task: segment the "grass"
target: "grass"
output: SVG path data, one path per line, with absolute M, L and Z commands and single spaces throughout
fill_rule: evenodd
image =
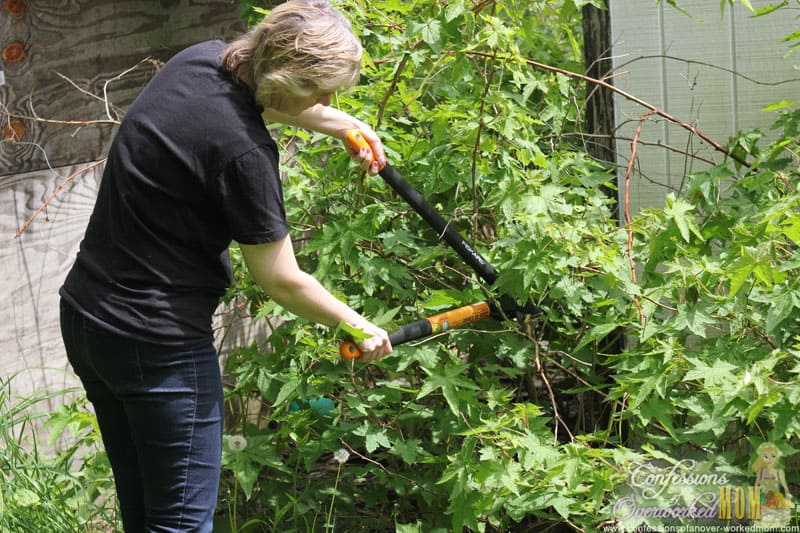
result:
M 100 437 L 93 414 L 89 410 L 84 396 L 75 394 L 75 389 L 52 392 L 37 392 L 23 398 L 14 397 L 13 376 L 0 382 L 0 531 L 11 531 L 17 533 L 52 531 L 67 533 L 94 533 L 120 531 L 115 503 L 110 466 L 100 443 Z M 52 399 L 62 400 L 56 412 L 47 412 Z

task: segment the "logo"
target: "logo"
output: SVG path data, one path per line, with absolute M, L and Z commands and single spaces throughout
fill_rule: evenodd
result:
M 754 490 L 755 496 L 759 498 L 760 515 L 757 523 L 764 529 L 786 527 L 791 522 L 793 505 L 792 496 L 787 485 L 785 473 L 779 466 L 779 460 L 781 456 L 781 452 L 775 444 L 766 441 L 757 448 L 757 456 L 752 466 L 755 475 Z
M 786 480 L 786 473 L 780 466 L 781 451 L 774 443 L 766 442 L 758 447 L 750 472 L 744 472 L 716 457 L 712 460 L 685 459 L 677 460 L 665 459 L 628 465 L 626 473 L 626 485 L 612 505 L 612 513 L 617 522 L 612 531 L 628 532 L 651 531 L 685 533 L 701 531 L 710 533 L 736 531 L 794 531 L 798 533 L 796 508 Z

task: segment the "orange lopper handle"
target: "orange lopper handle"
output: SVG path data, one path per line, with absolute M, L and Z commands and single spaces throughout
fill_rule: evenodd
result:
M 356 359 L 361 356 L 361 352 L 355 343 L 351 341 L 348 341 L 341 344 L 340 347 L 339 352 L 342 357 L 349 360 Z
M 348 131 L 345 135 L 344 142 L 350 150 L 357 153 L 364 148 L 368 149 L 370 154 L 371 159 L 374 159 L 372 148 L 368 142 L 358 130 L 354 129 Z
M 402 326 L 396 331 L 389 335 L 390 343 L 394 346 L 431 335 L 439 332 L 476 322 L 491 317 L 491 305 L 487 302 L 480 302 L 458 308 L 422 319 Z M 355 343 L 349 341 L 340 345 L 340 355 L 346 359 L 356 359 L 362 355 Z

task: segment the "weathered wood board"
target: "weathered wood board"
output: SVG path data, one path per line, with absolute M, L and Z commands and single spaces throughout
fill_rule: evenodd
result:
M 0 380 L 14 376 L 13 389 L 18 396 L 40 390 L 59 391 L 78 384 L 66 361 L 59 326 L 59 300 L 57 292 L 74 260 L 93 207 L 102 175 L 103 166 L 102 161 L 5 177 L 4 186 L 0 188 L 0 205 L 12 207 L 0 211 L 0 228 L 4 228 L 0 243 L 0 270 L 6 274 L 0 289 L 0 302 L 4 302 L 0 324 Z M 253 322 L 243 301 L 218 308 L 214 322 L 218 349 L 223 356 L 235 348 L 264 338 L 269 332 L 267 321 Z M 31 221 L 30 217 L 49 199 L 47 207 Z M 18 237 L 15 232 L 30 222 Z M 58 188 L 58 193 L 50 199 Z
M 96 124 L 84 127 L 31 120 L 33 116 L 56 121 L 88 121 L 118 118 L 119 110 L 107 113 L 106 101 L 120 108 L 126 107 L 156 70 L 155 62 L 165 60 L 186 45 L 212 38 L 227 39 L 244 29 L 239 16 L 239 2 L 235 0 L 182 0 L 173 2 L 126 0 L 16 0 L 0 6 L 0 45 L 4 83 L 0 88 L 0 130 L 6 142 L 0 143 L 0 175 L 33 171 L 49 166 L 58 167 L 101 158 L 112 136 L 112 125 Z M 137 65 L 146 58 L 152 59 L 116 81 L 118 75 Z M 18 135 L 17 143 L 7 142 Z
M 0 380 L 16 376 L 12 387 L 19 396 L 41 389 L 59 390 L 77 383 L 67 364 L 60 335 L 57 291 L 74 259 L 91 212 L 102 171 L 102 165 L 73 179 L 19 237 L 14 237 L 18 230 L 67 177 L 104 156 L 114 131 L 113 119 L 118 119 L 163 61 L 189 44 L 213 38 L 229 39 L 244 30 L 237 0 L 128 1 L 124 0 L 7 0 L 0 5 L 0 206 L 0 268 L 4 276 L 0 291 Z M 222 311 L 216 321 L 228 347 L 266 329 L 264 325 L 254 326 L 233 307 Z M 51 121 L 106 121 L 82 125 L 49 122 Z M 140 65 L 123 76 L 118 75 Z
M 783 16 L 772 15 L 756 18 L 739 1 L 722 11 L 720 3 L 703 0 L 685 0 L 678 3 L 691 17 L 663 2 L 636 0 L 610 0 L 615 86 L 698 128 L 723 146 L 736 132 L 758 128 L 766 133 L 777 115 L 762 111 L 765 105 L 783 100 L 797 100 L 800 93 L 800 73 L 795 67 L 799 61 L 797 55 L 787 57 L 789 49 L 780 39 L 797 30 L 799 22 L 792 11 L 783 11 Z M 707 167 L 710 162 L 723 162 L 723 155 L 689 132 L 652 115 L 643 121 L 634 178 L 631 183 L 631 215 L 648 206 L 663 206 L 664 194 L 680 188 L 689 174 Z M 630 156 L 635 129 L 646 110 L 616 94 L 617 154 L 620 170 L 620 192 L 624 193 L 624 175 Z M 770 1 L 752 0 L 754 8 L 765 7 Z M 702 159 L 686 157 L 688 152 Z
M 59 169 L 7 176 L 0 191 L 0 205 L 12 207 L 0 211 L 0 228 L 4 229 L 0 243 L 0 265 L 7 276 L 0 288 L 0 300 L 3 310 L 0 326 L 0 378 L 14 377 L 13 386 L 16 393 L 23 394 L 41 389 L 58 390 L 76 383 L 70 373 L 65 371 L 67 364 L 60 335 L 57 291 L 74 259 L 78 245 L 91 212 L 103 167 L 97 167 L 73 179 L 27 229 L 17 238 L 15 233 L 66 178 L 81 169 L 83 164 Z

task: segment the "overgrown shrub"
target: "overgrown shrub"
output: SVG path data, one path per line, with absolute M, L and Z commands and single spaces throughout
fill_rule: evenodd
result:
M 756 445 L 773 440 L 790 456 L 797 442 L 799 323 L 798 111 L 780 114 L 778 140 L 760 148 L 754 131 L 733 139 L 728 149 L 749 161 L 749 167 L 730 162 L 692 175 L 686 188 L 624 227 L 612 216 L 614 203 L 603 191 L 616 187 L 615 171 L 591 161 L 580 142 L 583 85 L 565 74 L 533 68 L 529 60 L 582 72 L 577 20 L 582 1 L 471 2 L 387 1 L 367 3 L 351 0 L 342 2 L 365 44 L 367 59 L 362 84 L 333 103 L 374 125 L 384 140 L 391 161 L 502 273 L 494 287 L 484 287 L 458 258 L 380 179 L 361 176 L 331 139 L 282 127 L 276 131 L 285 151 L 287 206 L 302 264 L 350 304 L 391 328 L 419 317 L 503 293 L 542 307 L 542 316 L 515 322 L 490 321 L 397 349 L 394 355 L 370 366 L 341 362 L 331 333 L 282 312 L 254 287 L 235 251 L 238 283 L 229 295 L 246 294 L 257 317 L 281 322 L 266 345 L 244 348 L 227 360 L 228 398 L 236 407 L 226 438 L 222 508 L 231 530 L 302 531 L 539 531 L 549 523 L 591 532 L 616 520 L 614 507 L 634 465 L 651 461 L 714 460 L 731 475 L 748 478 Z

